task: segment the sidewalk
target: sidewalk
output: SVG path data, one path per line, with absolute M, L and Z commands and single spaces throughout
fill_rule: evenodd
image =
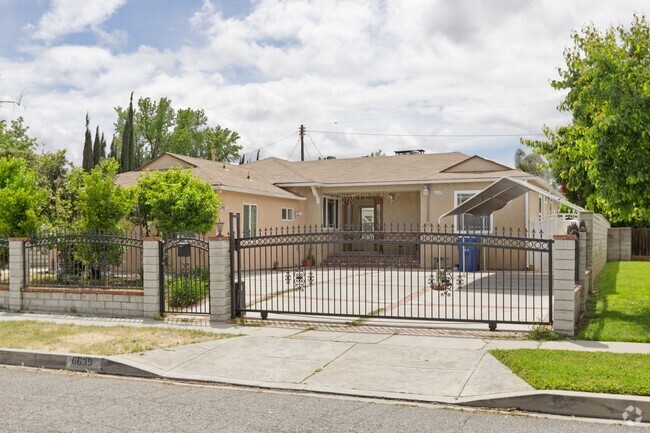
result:
M 536 391 L 488 353 L 490 349 L 534 348 L 642 353 L 650 353 L 650 344 L 575 341 L 541 342 L 526 340 L 436 336 L 404 335 L 376 332 L 374 327 L 372 333 L 265 327 L 250 327 L 225 324 L 199 326 L 203 330 L 242 335 L 238 337 L 151 351 L 106 357 L 112 361 L 146 371 L 166 379 L 201 381 L 257 387 L 419 401 L 484 405 L 479 403 L 495 400 L 549 393 Z M 196 327 L 156 321 L 129 319 L 108 319 L 37 314 L 0 313 L 0 320 L 39 320 L 81 324 L 108 325 Z M 559 393 L 574 397 L 586 393 Z

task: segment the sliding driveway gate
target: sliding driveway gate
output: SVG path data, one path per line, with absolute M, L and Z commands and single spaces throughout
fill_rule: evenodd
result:
M 523 324 L 552 323 L 552 266 L 552 241 L 534 237 L 523 232 L 500 230 L 488 234 L 459 234 L 438 226 L 415 227 L 387 226 L 381 231 L 330 230 L 310 227 L 262 230 L 251 236 L 241 236 L 239 215 L 231 215 L 231 278 L 234 314 L 278 318 L 294 315 L 332 316 L 464 322 L 485 322 L 494 330 L 497 323 Z M 533 263 L 544 263 L 540 270 L 534 268 Z

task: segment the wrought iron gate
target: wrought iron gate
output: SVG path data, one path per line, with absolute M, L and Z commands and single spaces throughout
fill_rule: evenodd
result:
M 231 214 L 231 283 L 233 290 L 233 310 L 237 316 L 246 313 L 278 317 L 295 314 L 308 315 L 488 323 L 493 330 L 497 323 L 529 324 L 534 323 L 552 323 L 552 266 L 536 269 L 533 263 L 552 263 L 552 241 L 527 232 L 501 229 L 487 234 L 455 234 L 453 227 L 385 226 L 370 239 L 361 232 L 352 230 L 331 230 L 312 227 L 297 227 L 259 231 L 249 236 L 241 236 L 239 216 Z M 375 244 L 369 249 L 347 248 L 359 242 Z
M 208 244 L 206 240 L 196 237 L 174 237 L 161 244 L 161 313 L 210 314 L 209 297 L 210 292 L 209 287 L 210 278 Z

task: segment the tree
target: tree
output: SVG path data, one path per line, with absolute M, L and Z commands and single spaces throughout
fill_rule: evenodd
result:
M 227 162 L 238 160 L 241 147 L 236 144 L 240 134 L 220 126 L 209 127 L 207 117 L 204 111 L 190 108 L 174 110 L 169 99 L 163 97 L 157 102 L 147 98 L 138 98 L 137 109 L 134 113 L 134 120 L 131 124 L 134 136 L 134 151 L 136 162 L 134 168 L 154 158 L 163 152 L 172 152 L 211 160 L 213 148 L 215 150 L 217 160 Z M 123 142 L 124 134 L 129 131 L 127 128 L 129 111 L 119 107 L 115 107 L 116 117 L 114 137 Z
M 90 120 L 88 112 L 86 115 L 86 120 L 85 141 L 83 151 L 82 168 L 83 166 L 84 171 L 88 172 L 94 167 L 93 148 L 92 137 L 89 128 L 89 122 Z
M 135 186 L 131 188 L 132 199 L 135 204 L 130 216 L 131 220 L 145 228 L 146 234 L 150 235 L 151 228 L 154 223 L 157 231 L 167 238 L 174 233 L 205 233 L 214 228 L 219 216 L 220 200 L 210 185 L 189 172 L 177 169 L 162 171 L 150 171 L 140 178 Z
M 84 232 L 113 234 L 120 228 L 121 221 L 127 216 L 130 206 L 128 196 L 125 190 L 115 183 L 118 167 L 117 161 L 109 159 L 101 162 L 88 173 L 83 173 L 81 187 L 76 206 L 80 215 L 79 228 Z M 90 274 L 92 279 L 99 279 L 109 266 L 120 264 L 122 260 L 123 248 L 119 245 L 96 243 L 84 243 L 76 246 L 74 253 L 78 259 L 90 266 Z
M 53 226 L 65 226 L 70 220 L 65 217 L 71 213 L 70 209 L 73 203 L 66 199 L 68 190 L 71 185 L 68 175 L 70 171 L 71 163 L 68 161 L 65 150 L 61 150 L 54 153 L 47 153 L 42 155 L 37 158 L 36 163 L 37 185 L 47 192 L 46 206 L 43 208 L 42 215 L 45 221 Z
M 539 154 L 533 153 L 526 154 L 521 148 L 516 150 L 514 157 L 515 168 L 542 178 L 550 182 L 550 174 L 546 166 L 546 161 Z
M 120 165 L 120 172 L 126 172 L 134 170 L 136 167 L 136 150 L 135 146 L 134 123 L 133 98 L 133 92 L 131 92 L 129 107 L 127 112 L 127 116 L 122 134 L 122 143 Z
M 102 131 L 100 142 L 100 157 L 98 161 L 98 162 L 106 158 L 106 147 L 107 145 L 104 134 Z
M 380 148 L 379 150 L 372 152 L 367 156 L 369 157 L 373 157 L 386 156 Z
M 129 208 L 129 202 L 125 190 L 115 183 L 118 168 L 116 160 L 105 160 L 89 172 L 82 175 L 82 182 L 80 194 L 76 205 L 81 217 L 79 223 L 82 230 L 117 230 L 122 219 L 127 215 Z
M 25 160 L 17 158 L 0 158 L 0 204 L 0 233 L 10 236 L 27 236 L 36 231 L 42 225 L 41 212 L 46 202 L 47 192 L 38 186 L 36 174 L 33 170 L 29 169 Z
M 101 141 L 99 133 L 99 126 L 97 126 L 93 145 L 93 167 L 99 163 L 102 157 L 101 152 Z
M 568 92 L 558 108 L 573 114 L 571 122 L 554 130 L 544 126 L 546 141 L 524 141 L 547 159 L 554 176 L 564 187 L 569 198 L 578 204 L 602 213 L 613 222 L 619 224 L 641 225 L 650 223 L 650 30 L 645 16 L 636 16 L 628 30 L 622 25 L 608 28 L 603 34 L 591 24 L 572 34 L 573 46 L 564 51 L 566 67 L 558 68 L 560 79 L 551 81 L 551 86 L 555 89 Z
M 11 122 L 8 128 L 5 120 L 0 120 L 0 157 L 12 157 L 33 159 L 35 155 L 34 152 L 37 144 L 35 139 L 29 136 L 27 132 L 29 128 L 23 125 L 24 120 L 21 116 Z

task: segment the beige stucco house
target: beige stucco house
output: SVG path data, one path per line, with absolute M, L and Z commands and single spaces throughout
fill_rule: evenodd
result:
M 220 219 L 226 223 L 225 232 L 228 233 L 228 213 L 233 212 L 242 214 L 242 231 L 246 234 L 265 229 L 292 226 L 307 226 L 375 231 L 392 226 L 418 226 L 431 224 L 454 225 L 456 231 L 491 232 L 494 228 L 533 229 L 538 218 L 558 212 L 563 196 L 541 178 L 505 166 L 478 156 L 469 156 L 459 152 L 431 154 L 416 154 L 307 161 L 289 161 L 276 158 L 269 158 L 242 165 L 234 165 L 169 153 L 162 154 L 136 171 L 119 175 L 118 183 L 124 186 L 133 185 L 142 172 L 149 170 L 163 170 L 178 166 L 191 170 L 199 177 L 209 183 L 220 196 L 222 204 Z M 535 189 L 512 200 L 503 208 L 488 216 L 476 217 L 468 214 L 440 218 L 443 214 L 503 177 L 507 177 L 529 183 Z

